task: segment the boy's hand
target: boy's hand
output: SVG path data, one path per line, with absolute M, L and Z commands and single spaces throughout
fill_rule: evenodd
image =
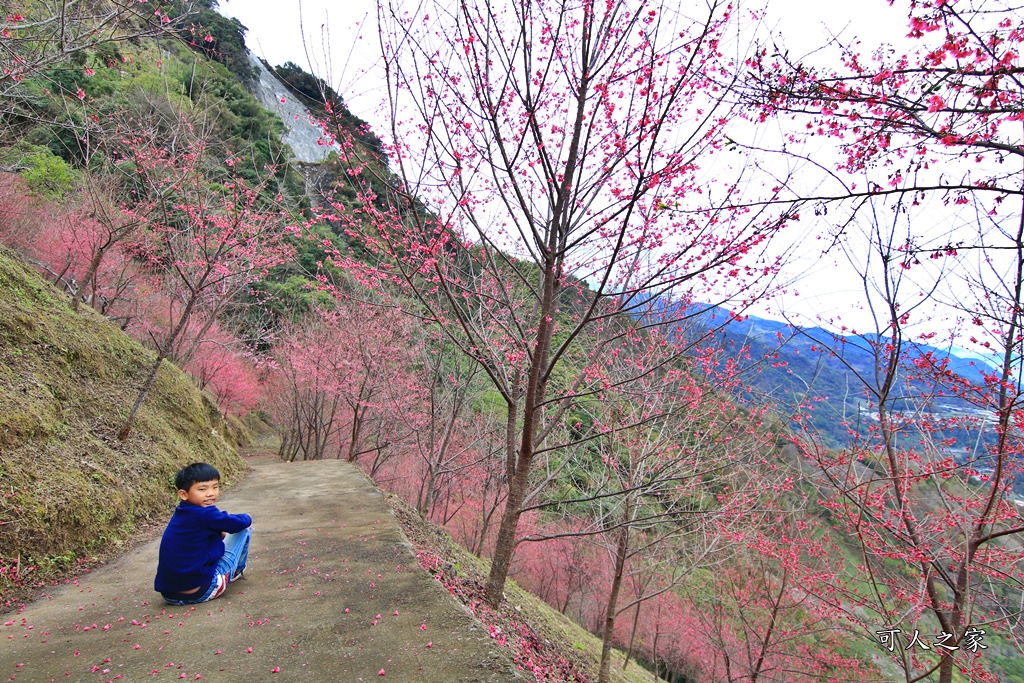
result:
M 224 537 L 225 539 L 228 534 L 227 532 L 223 531 L 221 532 L 222 536 L 222 540 Z

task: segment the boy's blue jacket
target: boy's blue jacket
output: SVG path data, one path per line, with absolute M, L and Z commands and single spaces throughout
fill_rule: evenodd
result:
M 156 591 L 163 593 L 177 593 L 199 587 L 207 587 L 212 583 L 215 564 L 225 552 L 221 532 L 235 533 L 249 527 L 253 521 L 248 514 L 228 514 L 213 506 L 204 507 L 181 501 L 176 509 L 162 537 L 159 553 L 159 561 L 154 586 Z

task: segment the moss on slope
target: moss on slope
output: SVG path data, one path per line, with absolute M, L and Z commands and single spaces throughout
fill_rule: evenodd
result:
M 173 502 L 171 476 L 183 465 L 200 459 L 216 465 L 228 483 L 246 467 L 231 444 L 222 415 L 179 369 L 165 361 L 153 391 L 141 410 L 132 436 L 123 444 L 114 436 L 155 356 L 89 307 L 72 310 L 70 299 L 49 285 L 15 254 L 0 246 L 0 609 L 53 579 L 80 561 L 126 540 L 143 520 L 167 517 Z

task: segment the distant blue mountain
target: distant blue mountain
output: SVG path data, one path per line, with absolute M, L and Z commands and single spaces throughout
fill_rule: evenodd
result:
M 771 401 L 784 416 L 801 403 L 814 405 L 809 422 L 834 446 L 851 439 L 850 428 L 858 432 L 871 422 L 873 400 L 864 382 L 874 383 L 875 367 L 874 347 L 888 340 L 874 335 L 839 335 L 819 327 L 799 328 L 786 323 L 753 316 L 738 317 L 719 307 L 698 304 L 678 305 L 652 300 L 638 316 L 672 322 L 676 338 L 688 340 L 705 339 L 735 358 L 748 376 L 742 398 L 760 403 Z M 957 355 L 949 349 L 905 342 L 907 364 L 928 354 L 939 361 L 948 359 L 950 370 L 973 384 L 983 385 L 986 373 L 994 370 L 982 361 Z M 939 416 L 960 415 L 979 412 L 974 406 L 948 395 L 936 395 L 926 392 L 926 383 L 903 380 L 895 394 L 920 405 L 924 396 L 930 396 L 926 409 Z M 964 446 L 975 443 L 978 435 L 961 432 L 948 435 Z

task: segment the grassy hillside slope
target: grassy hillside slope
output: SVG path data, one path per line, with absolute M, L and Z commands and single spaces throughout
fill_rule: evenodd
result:
M 89 307 L 72 310 L 70 299 L 50 286 L 13 253 L 0 247 L 0 526 L 0 608 L 7 607 L 94 554 L 124 542 L 142 521 L 169 515 L 172 503 L 171 475 L 188 461 L 205 460 L 217 466 L 228 482 L 246 467 L 235 451 L 234 436 L 217 409 L 176 366 L 164 363 L 153 393 L 142 408 L 135 431 L 125 444 L 114 437 L 154 356 Z

